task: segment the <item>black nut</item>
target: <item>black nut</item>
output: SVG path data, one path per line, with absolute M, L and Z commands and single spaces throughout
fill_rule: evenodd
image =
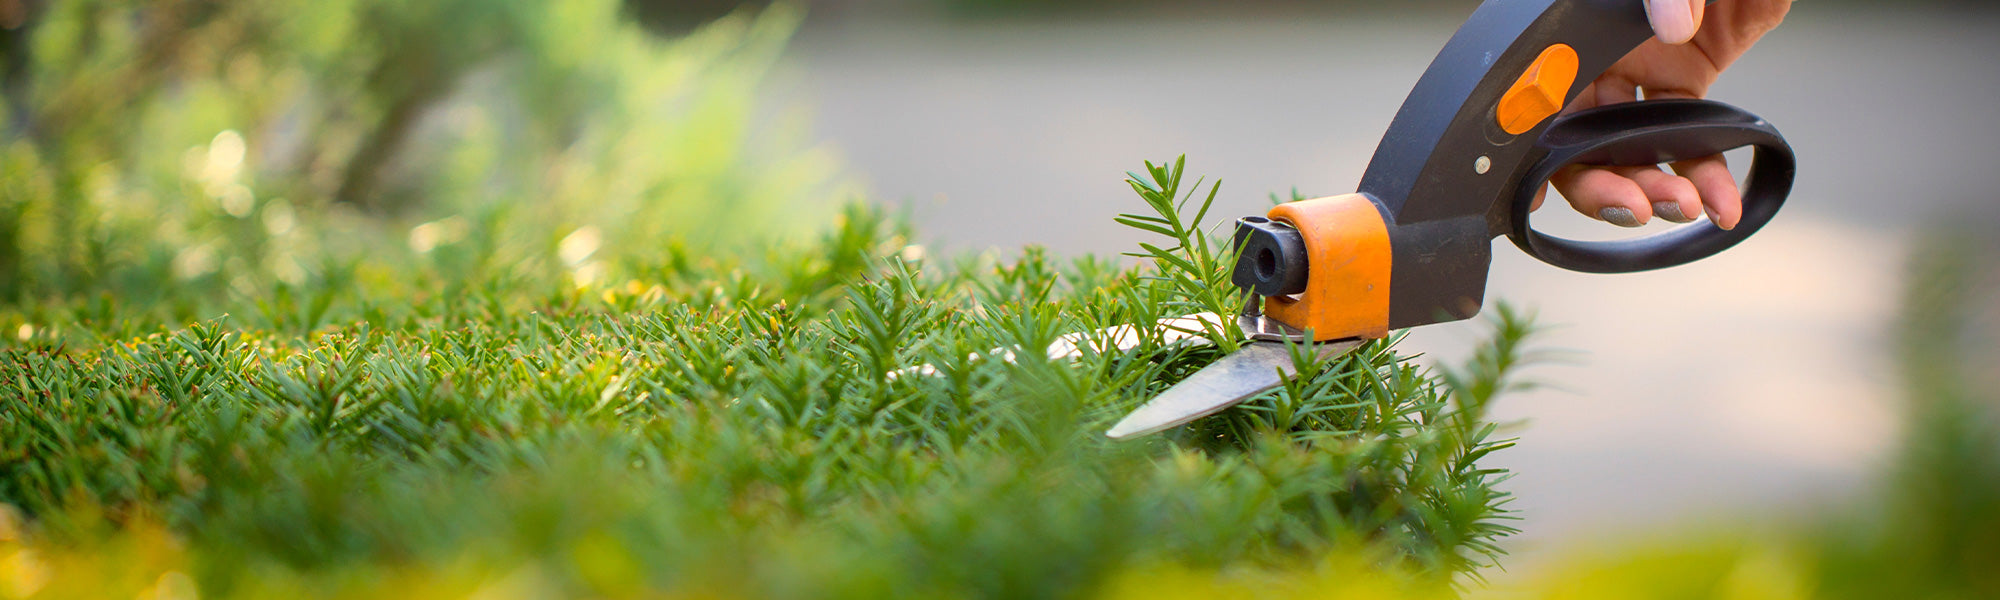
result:
M 1233 240 L 1240 253 L 1232 275 L 1232 283 L 1262 296 L 1274 296 L 1303 293 L 1307 286 L 1307 254 L 1302 235 L 1290 225 L 1265 218 L 1252 216 L 1239 219 Z

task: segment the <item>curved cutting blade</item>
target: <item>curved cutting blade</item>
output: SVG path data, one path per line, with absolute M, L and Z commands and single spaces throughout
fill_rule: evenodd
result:
M 1292 358 L 1285 343 L 1257 342 L 1245 346 L 1168 389 L 1127 416 L 1105 433 L 1112 439 L 1124 439 L 1159 432 L 1221 411 L 1280 385 L 1295 371 Z M 1315 350 L 1323 356 L 1330 356 L 1350 351 L 1361 346 L 1360 340 L 1316 344 Z

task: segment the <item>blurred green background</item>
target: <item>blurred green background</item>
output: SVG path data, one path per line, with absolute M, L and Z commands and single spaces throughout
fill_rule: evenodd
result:
M 693 32 L 657 36 L 632 25 L 614 1 L 547 2 L 9 2 L 6 47 L 6 159 L 0 175 L 0 294 L 27 310 L 105 294 L 182 322 L 226 305 L 247 305 L 297 287 L 360 294 L 344 282 L 370 279 L 389 297 L 451 292 L 454 281 L 485 281 L 498 270 L 525 287 L 572 279 L 587 284 L 606 273 L 590 256 L 599 246 L 638 247 L 671 242 L 714 253 L 806 232 L 834 213 L 825 200 L 841 193 L 829 159 L 779 132 L 753 133 L 754 91 L 797 25 L 798 12 L 789 8 L 730 16 Z

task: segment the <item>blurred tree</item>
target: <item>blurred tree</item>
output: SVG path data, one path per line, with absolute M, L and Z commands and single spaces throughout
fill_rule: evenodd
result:
M 27 106 L 26 87 L 30 63 L 29 40 L 34 15 L 40 11 L 40 2 L 31 0 L 0 0 L 0 95 L 4 95 L 7 110 L 12 117 L 7 124 L 10 137 L 24 135 L 30 123 L 25 110 Z
M 595 224 L 604 243 L 648 243 L 667 233 L 688 233 L 688 244 L 741 243 L 783 234 L 815 214 L 796 205 L 836 193 L 827 159 L 787 137 L 751 144 L 755 90 L 797 23 L 798 13 L 786 7 L 736 13 L 675 38 L 649 35 L 634 23 L 620 0 L 73 0 L 0 0 L 0 26 L 7 135 L 0 162 L 0 299 L 70 298 L 89 293 L 254 297 L 271 285 L 352 270 L 363 255 L 394 251 L 411 224 L 458 217 L 437 233 L 477 229 L 411 245 L 419 253 L 463 239 L 486 239 L 481 264 L 525 261 L 553 280 L 571 265 L 556 255 L 555 242 L 581 226 Z M 721 214 L 764 223 L 757 229 L 700 227 Z
M 1901 455 L 1890 475 L 1879 521 L 1830 535 L 1823 572 L 1826 587 L 1847 598 L 1916 597 L 1910 590 L 1930 590 L 1929 598 L 1993 598 L 2000 593 L 2000 572 L 1993 568 L 2000 560 L 2000 384 L 1991 367 L 2000 363 L 2000 255 L 2000 242 L 1989 233 L 2000 223 L 1992 204 L 1953 215 L 1921 234 L 1908 264 L 1901 317 L 1896 325 L 1896 342 L 1905 389 L 1905 433 Z

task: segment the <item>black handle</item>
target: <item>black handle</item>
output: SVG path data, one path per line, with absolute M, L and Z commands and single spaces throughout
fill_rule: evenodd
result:
M 1402 328 L 1471 317 L 1482 306 L 1494 237 L 1507 234 L 1540 259 L 1580 271 L 1632 271 L 1680 264 L 1718 252 L 1743 239 L 1769 219 L 1789 191 L 1794 163 L 1788 146 L 1768 125 L 1741 111 L 1657 101 L 1541 121 L 1524 130 L 1501 121 L 1500 103 L 1546 56 L 1560 44 L 1575 52 L 1575 75 L 1554 105 L 1568 105 L 1594 80 L 1653 35 L 1643 0 L 1485 0 L 1438 54 L 1397 113 L 1362 178 L 1358 191 L 1375 202 L 1387 226 L 1392 252 L 1389 327 Z M 1744 222 L 1728 233 L 1703 224 L 1632 242 L 1587 244 L 1543 236 L 1529 230 L 1518 199 L 1543 183 L 1556 150 L 1572 151 L 1559 160 L 1611 162 L 1614 157 L 1654 165 L 1660 159 L 1704 156 L 1744 145 L 1758 145 Z M 1596 140 L 1601 154 L 1587 156 L 1576 140 Z M 1746 133 L 1761 126 L 1765 136 Z
M 1653 35 L 1642 0 L 1488 0 L 1481 4 L 1434 59 L 1392 121 L 1360 182 L 1359 191 L 1376 198 L 1394 224 L 1406 225 L 1466 217 L 1485 217 L 1494 202 L 1511 190 L 1507 176 L 1528 163 L 1540 126 L 1517 135 L 1504 131 L 1496 119 L 1496 106 L 1517 79 L 1553 45 L 1567 45 L 1576 52 L 1578 69 L 1560 104 L 1568 104 L 1594 79 Z M 1489 169 L 1474 169 L 1483 158 Z
M 1568 104 L 1593 80 L 1652 35 L 1643 0 L 1485 0 L 1434 59 L 1396 115 L 1363 176 L 1358 191 L 1376 201 L 1388 226 L 1392 246 L 1390 328 L 1402 328 L 1471 317 L 1482 303 L 1494 237 L 1505 232 L 1504 216 L 1518 180 L 1536 158 L 1536 141 L 1547 121 L 1518 134 L 1508 132 L 1497 119 L 1498 103 L 1527 70 L 1555 45 L 1569 46 L 1576 54 L 1577 73 L 1558 104 Z
M 1582 272 L 1601 273 L 1633 272 L 1676 266 L 1711 256 L 1738 244 L 1769 222 L 1782 206 L 1793 185 L 1797 160 L 1782 134 L 1762 118 L 1727 104 L 1704 100 L 1658 100 L 1603 106 L 1559 118 L 1546 129 L 1536 146 L 1544 155 L 1520 181 L 1514 193 L 1508 236 L 1526 253 L 1554 266 Z M 1577 241 L 1542 234 L 1529 227 L 1529 208 L 1535 196 L 1553 174 L 1570 165 L 1619 166 L 1648 166 L 1714 155 L 1748 145 L 1756 149 L 1742 192 L 1744 213 L 1736 227 L 1726 231 L 1707 221 L 1679 227 L 1667 232 L 1629 240 L 1594 242 Z

